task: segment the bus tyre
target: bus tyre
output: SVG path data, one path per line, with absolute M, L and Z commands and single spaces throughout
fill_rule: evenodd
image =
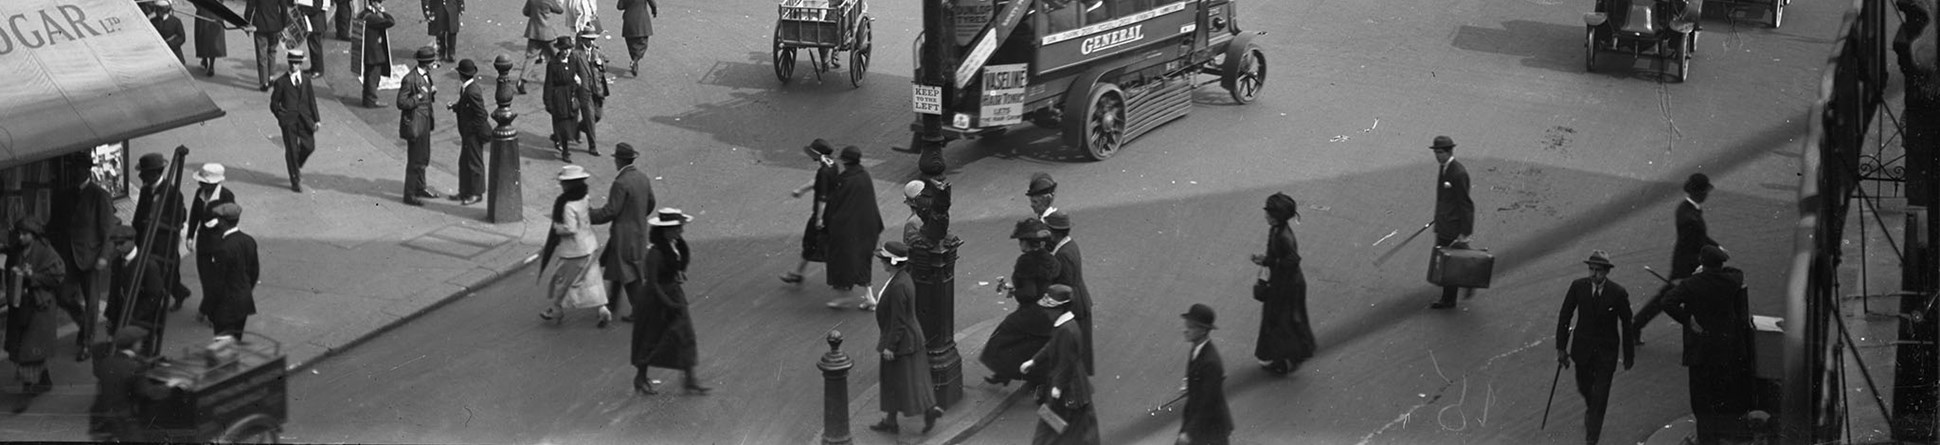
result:
M 1081 146 L 1086 157 L 1093 161 L 1102 161 L 1114 155 L 1124 144 L 1126 117 L 1125 97 L 1123 91 L 1114 84 L 1100 82 L 1091 89 L 1084 115 L 1085 122 L 1082 127 Z
M 1260 47 L 1248 42 L 1235 58 L 1231 53 L 1226 59 L 1227 66 L 1220 70 L 1226 78 L 1222 80 L 1222 86 L 1226 87 L 1233 99 L 1240 104 L 1247 104 L 1256 100 L 1261 89 L 1263 88 L 1267 73 L 1267 61 Z

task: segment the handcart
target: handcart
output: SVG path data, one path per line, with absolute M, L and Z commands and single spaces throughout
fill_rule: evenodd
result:
M 253 333 L 245 333 L 243 342 L 205 348 L 189 348 L 180 357 L 163 358 L 145 373 L 147 391 L 155 400 L 137 404 L 136 418 L 147 426 L 143 440 L 168 443 L 276 443 L 287 416 L 287 362 L 279 342 Z
M 1687 79 L 1699 32 L 1696 25 L 1701 13 L 1702 2 L 1693 0 L 1596 0 L 1596 11 L 1584 14 L 1586 29 L 1586 71 L 1595 72 L 1598 53 L 1606 51 L 1624 53 L 1636 58 L 1651 58 L 1655 67 L 1661 72 L 1666 64 L 1676 64 L 1675 80 L 1680 83 Z
M 1784 14 L 1784 10 L 1791 0 L 1705 0 L 1709 3 L 1715 3 L 1729 12 L 1734 14 L 1740 11 L 1749 10 L 1771 10 L 1770 21 L 1770 27 L 1777 28 L 1781 25 Z
M 863 0 L 782 0 L 779 6 L 773 45 L 773 65 L 778 78 L 784 85 L 792 80 L 798 49 L 808 49 L 809 57 L 818 80 L 823 73 L 839 68 L 836 60 L 846 51 L 849 59 L 848 74 L 853 86 L 860 87 L 870 62 L 872 49 L 871 19 L 867 14 L 867 3 Z

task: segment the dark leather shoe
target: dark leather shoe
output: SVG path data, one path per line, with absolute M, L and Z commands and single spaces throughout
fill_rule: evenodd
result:
M 404 204 L 412 206 L 416 206 L 421 207 L 424 205 L 422 201 L 413 197 L 408 197 L 403 200 Z
M 927 434 L 932 430 L 935 425 L 935 421 L 943 415 L 944 413 L 941 407 L 934 406 L 925 412 L 924 419 L 924 427 L 922 431 L 923 434 Z
M 1430 309 L 1450 309 L 1455 307 L 1455 304 L 1451 302 L 1438 302 L 1440 301 L 1434 303 L 1429 306 Z
M 366 102 L 361 105 L 367 108 L 383 108 L 387 106 L 387 104 L 380 102 Z
M 425 189 L 417 192 L 417 197 L 435 199 L 443 197 L 444 196 L 430 189 Z
M 516 90 L 517 94 L 522 95 L 527 94 L 527 91 L 525 87 L 526 83 L 524 80 L 519 80 L 516 85 Z
M 1007 386 L 1010 381 L 1009 379 L 999 378 L 993 375 L 994 376 L 987 376 L 983 378 L 986 383 L 996 385 L 1003 386 Z
M 867 427 L 871 430 L 893 434 L 899 433 L 899 426 L 890 419 L 886 419 L 882 421 Z
M 186 299 L 178 299 L 173 303 L 169 309 L 170 312 L 176 312 L 182 309 L 184 305 Z

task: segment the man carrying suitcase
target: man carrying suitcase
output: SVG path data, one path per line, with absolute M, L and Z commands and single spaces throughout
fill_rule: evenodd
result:
M 1435 248 L 1451 247 L 1466 248 L 1473 224 L 1474 205 L 1469 195 L 1470 179 L 1465 167 L 1455 159 L 1452 151 L 1456 145 L 1448 136 L 1435 136 L 1430 147 L 1440 165 L 1436 183 L 1436 199 L 1433 222 L 1436 239 Z M 1430 309 L 1451 309 L 1455 307 L 1458 286 L 1444 286 L 1440 300 L 1430 305 Z

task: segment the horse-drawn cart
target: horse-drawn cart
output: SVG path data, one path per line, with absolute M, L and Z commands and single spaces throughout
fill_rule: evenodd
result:
M 785 84 L 792 80 L 798 49 L 808 49 L 810 61 L 818 80 L 822 73 L 839 68 L 838 58 L 846 51 L 850 60 L 849 77 L 852 84 L 859 88 L 870 63 L 872 48 L 872 20 L 867 14 L 867 6 L 865 0 L 782 0 L 779 6 L 773 44 L 773 65 L 778 79 Z
M 148 388 L 156 400 L 137 404 L 137 418 L 148 424 L 146 440 L 169 443 L 276 443 L 287 414 L 286 358 L 280 353 L 280 342 L 252 333 L 246 333 L 247 342 L 184 352 L 181 357 L 164 359 L 145 373 Z

